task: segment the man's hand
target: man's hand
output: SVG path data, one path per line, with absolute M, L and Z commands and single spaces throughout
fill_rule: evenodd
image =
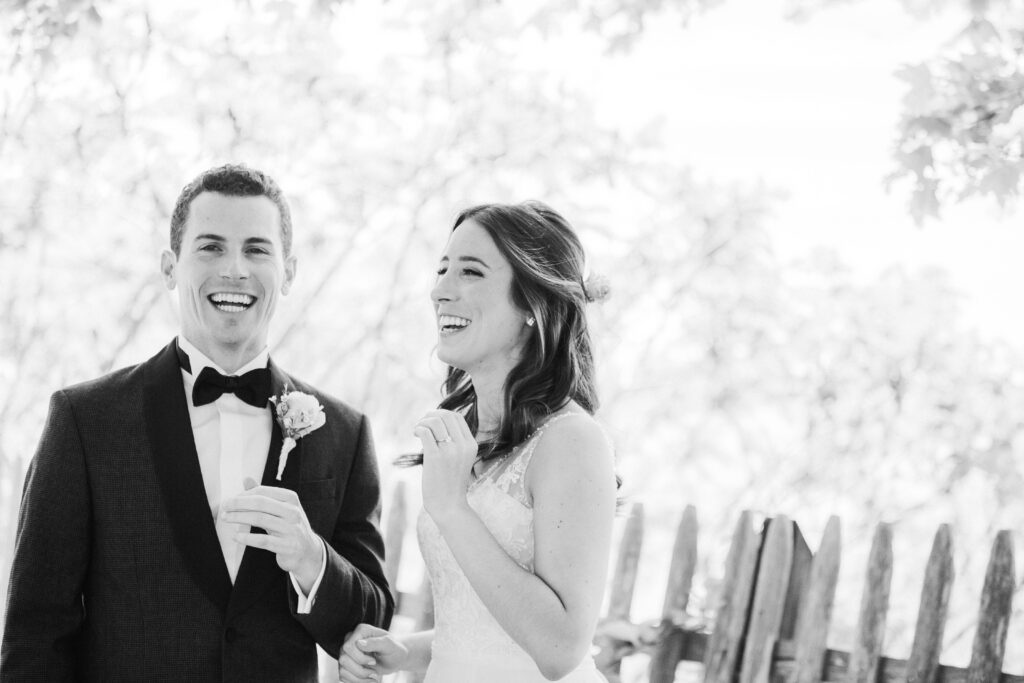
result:
M 345 683 L 363 683 L 381 681 L 383 676 L 405 668 L 409 655 L 408 648 L 386 631 L 368 624 L 359 624 L 354 631 L 346 637 L 339 660 L 339 679 Z
M 250 547 L 264 549 L 274 553 L 279 566 L 293 575 L 305 594 L 309 593 L 320 572 L 324 553 L 323 543 L 317 534 L 313 532 L 296 493 L 288 489 L 266 486 L 256 486 L 254 480 L 246 479 L 247 492 L 225 502 L 222 506 L 221 517 L 224 522 L 249 525 L 263 529 L 265 534 L 249 532 L 235 534 L 236 541 Z

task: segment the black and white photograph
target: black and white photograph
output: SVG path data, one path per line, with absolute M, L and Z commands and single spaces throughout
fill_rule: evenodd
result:
M 0 683 L 268 682 L 325 683 L 1024 683 L 1024 235 L 1024 0 L 0 0 Z

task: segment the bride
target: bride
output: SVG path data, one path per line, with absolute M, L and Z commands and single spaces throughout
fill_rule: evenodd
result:
M 339 664 L 340 679 L 346 683 L 376 681 L 396 670 L 426 671 L 427 683 L 521 683 L 550 680 L 578 683 L 604 682 L 589 653 L 599 614 L 606 578 L 616 497 L 612 450 L 591 414 L 597 407 L 590 340 L 584 308 L 594 297 L 583 281 L 583 251 L 575 232 L 559 214 L 539 201 L 513 205 L 486 205 L 468 209 L 457 218 L 441 261 L 432 295 L 438 326 L 438 358 L 450 365 L 439 409 L 426 413 L 413 430 L 422 443 L 422 511 L 416 528 L 432 586 L 436 619 L 435 630 L 399 636 L 362 623 L 346 638 Z

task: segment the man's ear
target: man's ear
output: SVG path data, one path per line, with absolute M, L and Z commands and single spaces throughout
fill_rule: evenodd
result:
M 285 259 L 284 266 L 284 279 L 282 283 L 281 290 L 282 294 L 287 295 L 289 292 L 296 274 L 297 266 L 297 259 L 295 255 L 291 255 Z
M 171 250 L 164 250 L 161 255 L 161 272 L 165 285 L 168 290 L 173 290 L 176 284 L 175 271 L 177 258 Z

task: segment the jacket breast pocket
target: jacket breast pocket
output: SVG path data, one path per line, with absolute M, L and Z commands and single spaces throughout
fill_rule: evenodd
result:
M 340 499 L 339 482 L 334 478 L 299 482 L 298 491 L 299 499 L 313 530 L 318 534 L 325 537 L 329 537 L 334 527 Z
M 313 502 L 334 499 L 337 495 L 337 483 L 335 477 L 325 479 L 299 482 L 298 493 L 299 497 L 302 502 Z

